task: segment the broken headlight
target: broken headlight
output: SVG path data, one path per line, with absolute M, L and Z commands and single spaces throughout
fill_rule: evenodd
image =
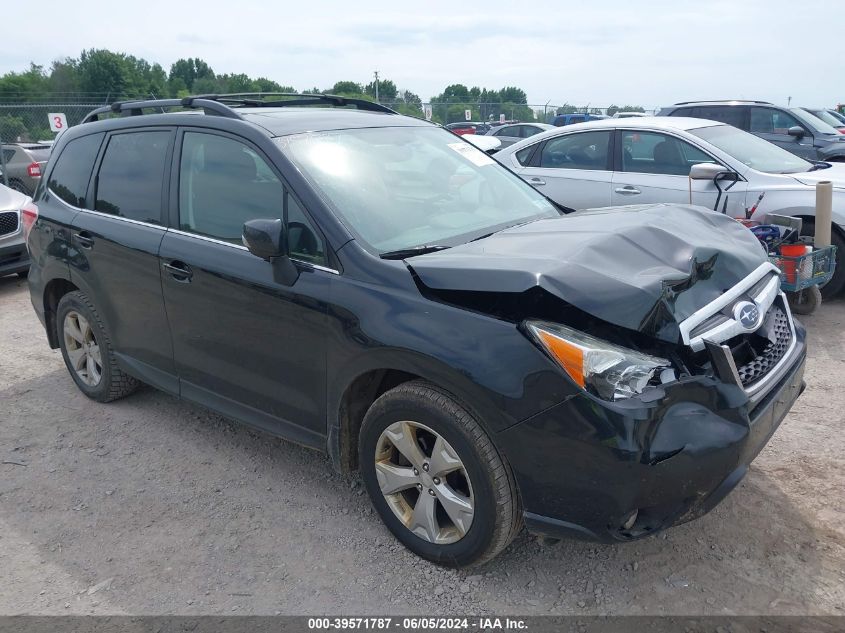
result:
M 578 386 L 606 400 L 615 401 L 629 398 L 643 392 L 662 371 L 671 367 L 671 363 L 665 359 L 644 354 L 602 340 L 562 325 L 541 321 L 528 321 L 524 324 L 533 338 L 552 358 L 556 360 Z

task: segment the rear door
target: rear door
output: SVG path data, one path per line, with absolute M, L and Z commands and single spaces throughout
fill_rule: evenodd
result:
M 561 135 L 543 142 L 532 157 L 529 165 L 515 169 L 523 179 L 553 200 L 565 206 L 576 209 L 607 206 L 611 204 L 610 146 L 612 138 L 612 130 L 594 130 Z
M 156 386 L 171 392 L 177 391 L 169 326 L 165 314 L 158 260 L 158 250 L 165 232 L 164 203 L 166 196 L 165 178 L 168 174 L 175 133 L 173 128 L 154 127 L 115 132 L 107 136 L 88 189 L 87 206 L 73 218 L 71 237 L 71 280 L 88 294 L 104 320 L 118 359 L 131 373 Z
M 285 187 L 280 176 L 260 149 L 241 137 L 205 130 L 185 128 L 179 135 L 172 176 L 171 225 L 161 245 L 164 296 L 173 336 L 175 358 L 182 396 L 208 405 L 228 415 L 288 437 L 306 445 L 322 446 L 325 433 L 326 310 L 330 283 L 336 272 L 330 268 L 325 240 L 301 204 Z M 275 280 L 273 265 L 251 254 L 240 242 L 244 222 L 258 218 L 283 219 L 288 228 L 288 249 L 301 274 L 291 287 Z
M 504 126 L 496 130 L 493 135 L 501 141 L 501 147 L 507 147 L 521 140 L 521 126 L 515 125 L 507 125 L 509 126 Z
M 700 163 L 719 163 L 716 159 L 699 148 L 680 138 L 667 133 L 633 129 L 622 129 L 617 132 L 617 169 L 614 173 L 612 205 L 664 203 L 687 204 L 691 203 L 713 209 L 717 201 L 718 190 L 712 181 L 690 180 L 688 176 L 693 165 Z M 738 215 L 744 208 L 747 183 L 741 181 L 734 184 L 719 201 L 720 212 L 727 198 L 727 211 L 732 215 Z M 722 188 L 730 186 L 731 182 L 724 182 Z
M 812 132 L 795 117 L 791 114 L 780 109 L 758 106 L 752 106 L 750 110 L 750 132 L 767 140 L 803 158 L 810 160 L 818 160 L 817 152 L 814 146 L 814 138 Z M 788 130 L 797 126 L 804 130 L 804 136 L 798 137 L 789 135 Z

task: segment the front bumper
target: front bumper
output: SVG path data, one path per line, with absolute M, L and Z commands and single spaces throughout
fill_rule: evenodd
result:
M 553 537 L 573 537 L 606 542 L 632 540 L 693 519 L 711 510 L 740 482 L 752 460 L 759 454 L 804 388 L 803 376 L 806 354 L 804 329 L 796 323 L 797 345 L 776 385 L 753 405 L 742 389 L 705 377 L 695 377 L 666 388 L 660 399 L 639 398 L 619 403 L 605 403 L 583 394 L 572 398 L 500 433 L 499 441 L 513 469 L 523 499 L 525 523 L 530 532 Z M 635 510 L 638 514 L 631 525 L 630 520 Z
M 22 241 L 11 245 L 0 246 L 0 277 L 27 271 L 30 266 L 30 261 L 25 242 Z

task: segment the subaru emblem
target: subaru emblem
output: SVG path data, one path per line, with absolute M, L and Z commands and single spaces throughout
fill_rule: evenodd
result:
M 752 331 L 756 329 L 759 325 L 761 320 L 761 314 L 756 304 L 749 301 L 743 301 L 738 303 L 734 307 L 734 317 L 745 330 Z

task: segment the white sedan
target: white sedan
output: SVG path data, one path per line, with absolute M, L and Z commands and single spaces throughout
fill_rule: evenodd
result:
M 845 164 L 808 162 L 767 141 L 728 125 L 706 120 L 677 117 L 643 117 L 593 121 L 555 129 L 524 140 L 498 152 L 496 158 L 554 201 L 575 209 L 643 203 L 693 203 L 742 219 L 764 193 L 753 218 L 759 220 L 768 212 L 804 218 L 805 232 L 812 233 L 815 210 L 815 186 L 821 180 L 832 180 L 834 189 L 832 242 L 838 247 L 836 276 L 824 289 L 827 296 L 838 294 L 845 286 Z

